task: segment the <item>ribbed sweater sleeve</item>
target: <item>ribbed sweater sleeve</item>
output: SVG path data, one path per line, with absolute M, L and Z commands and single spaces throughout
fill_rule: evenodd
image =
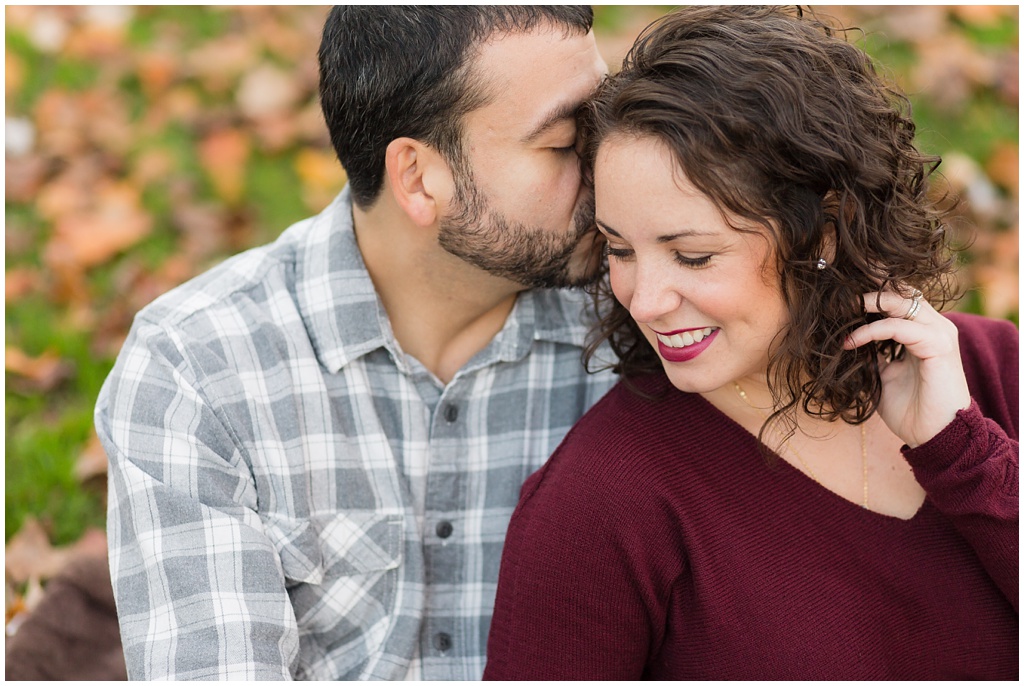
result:
M 1019 549 L 1019 445 L 1017 432 L 1019 387 L 1019 331 L 1009 323 L 955 314 L 952 318 L 960 330 L 961 351 L 973 397 L 970 407 L 957 413 L 956 419 L 928 442 L 914 449 L 905 446 L 903 452 L 918 481 L 936 507 L 941 511 L 972 547 L 991 577 L 1018 611 Z M 1002 425 L 990 417 L 1001 415 Z M 1012 436 L 1003 426 L 1013 427 Z M 984 414 L 978 400 L 986 406 Z

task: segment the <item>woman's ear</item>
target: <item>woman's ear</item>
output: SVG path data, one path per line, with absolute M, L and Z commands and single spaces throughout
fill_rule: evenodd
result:
M 835 222 L 839 219 L 841 210 L 839 199 L 835 191 L 829 190 L 822 200 L 822 211 L 826 219 L 822 227 L 819 257 L 829 264 L 833 263 L 836 253 L 836 234 L 837 228 Z
M 415 224 L 424 227 L 434 225 L 450 202 L 454 185 L 450 168 L 440 154 L 432 147 L 412 138 L 404 137 L 393 140 L 387 147 L 385 157 L 385 174 L 395 201 Z

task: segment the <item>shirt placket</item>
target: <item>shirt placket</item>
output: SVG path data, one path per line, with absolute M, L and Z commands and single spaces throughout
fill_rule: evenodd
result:
M 423 678 L 429 680 L 467 679 L 461 668 L 468 649 L 460 588 L 471 579 L 465 579 L 463 547 L 472 543 L 466 540 L 465 521 L 466 453 L 470 438 L 466 397 L 462 390 L 468 388 L 466 381 L 456 379 L 446 388 L 434 410 L 430 428 L 430 463 L 427 477 L 425 501 L 424 552 L 426 591 L 425 616 L 420 638 L 420 654 L 423 660 Z

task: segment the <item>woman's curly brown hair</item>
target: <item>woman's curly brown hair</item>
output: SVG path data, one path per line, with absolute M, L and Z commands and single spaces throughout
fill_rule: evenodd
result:
M 790 324 L 771 345 L 768 378 L 775 408 L 772 420 L 789 418 L 797 407 L 827 419 L 861 423 L 876 410 L 881 390 L 877 353 L 897 357 L 901 352 L 893 341 L 844 351 L 843 340 L 867 318 L 861 295 L 890 287 L 908 295 L 916 287 L 938 310 L 953 298 L 950 276 L 956 262 L 939 204 L 928 197 L 928 179 L 941 160 L 916 150 L 908 99 L 881 79 L 867 54 L 836 35 L 843 32 L 796 8 L 695 7 L 675 11 L 648 27 L 626 57 L 620 72 L 608 78 L 581 114 L 584 168 L 592 171 L 599 146 L 609 135 L 652 136 L 667 145 L 689 180 L 728 216 L 743 217 L 767 228 L 773 242 Z M 660 360 L 624 307 L 613 298 L 606 279 L 601 279 L 594 297 L 600 319 L 585 356 L 589 365 L 598 347 L 607 341 L 619 359 L 612 368 L 625 378 L 661 369 Z M 822 270 L 816 265 L 823 255 L 829 264 Z

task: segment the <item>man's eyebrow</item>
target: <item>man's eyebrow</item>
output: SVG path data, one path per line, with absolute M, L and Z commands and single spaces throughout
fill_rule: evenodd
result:
M 677 239 L 698 236 L 712 236 L 715 232 L 710 232 L 691 229 L 686 229 L 677 233 L 658 236 L 655 240 L 659 243 L 666 243 L 671 242 Z M 594 221 L 607 233 L 617 238 L 622 238 L 620 233 L 599 219 Z
M 540 124 L 522 138 L 522 143 L 529 144 L 534 142 L 549 130 L 558 124 L 566 120 L 575 119 L 577 113 L 582 105 L 582 102 L 566 102 L 556 106 L 542 119 Z

